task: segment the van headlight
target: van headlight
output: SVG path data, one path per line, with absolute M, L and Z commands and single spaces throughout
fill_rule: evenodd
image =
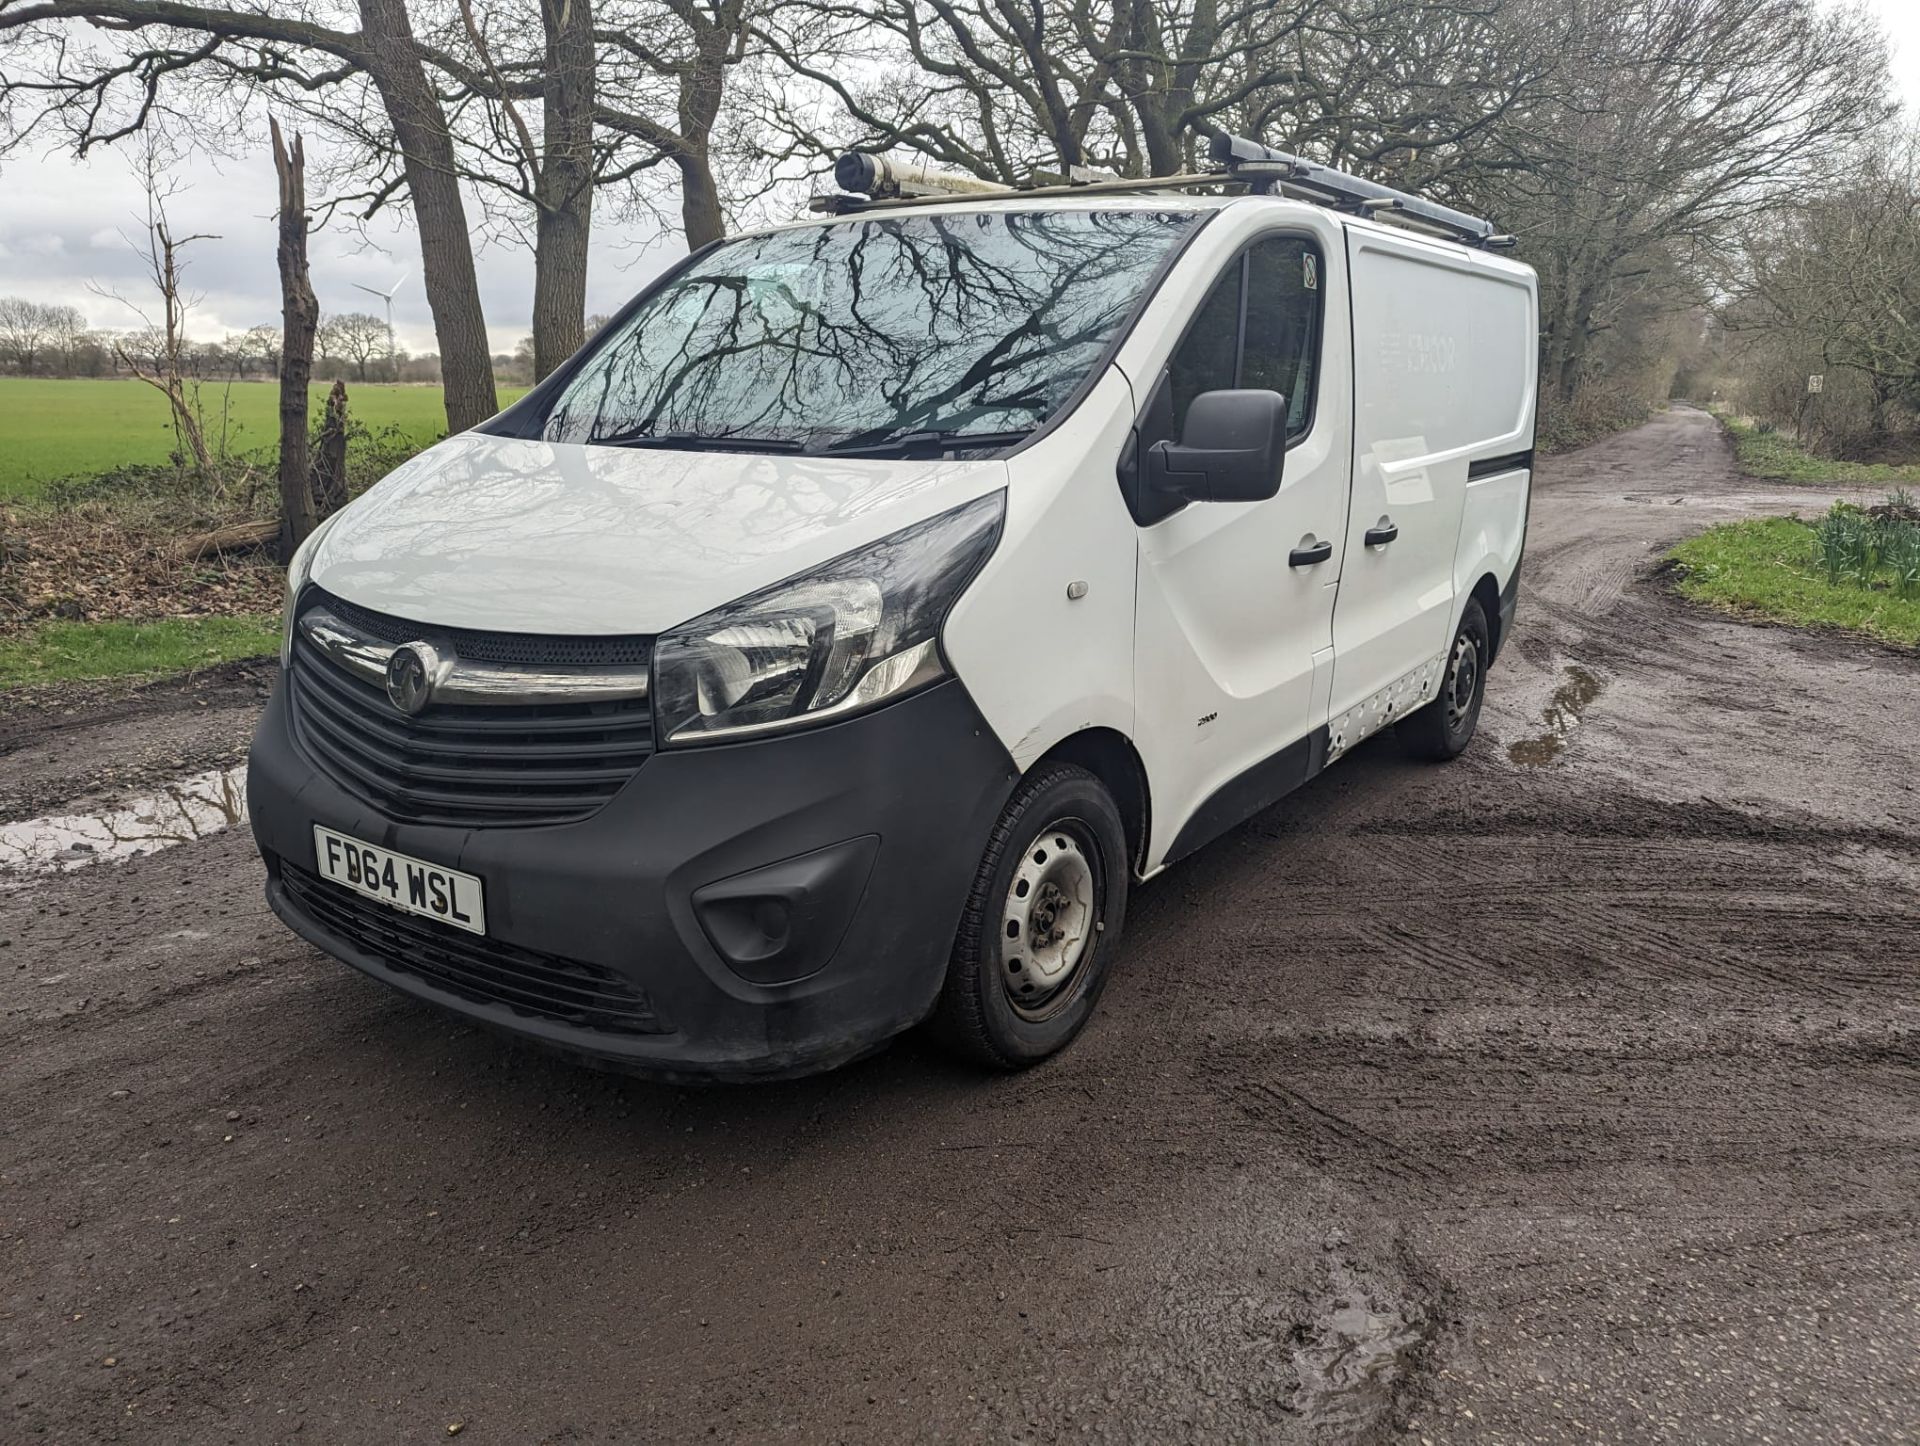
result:
M 937 640 L 945 616 L 995 545 L 1004 513 L 1004 493 L 996 491 L 675 628 L 657 639 L 653 664 L 653 694 L 657 733 L 665 745 L 734 738 L 847 716 L 927 685 L 948 674 Z
M 290 667 L 295 613 L 298 597 L 307 582 L 313 558 L 321 539 L 345 509 L 332 514 L 318 524 L 296 550 L 288 565 L 283 610 L 283 628 L 281 663 L 283 670 Z

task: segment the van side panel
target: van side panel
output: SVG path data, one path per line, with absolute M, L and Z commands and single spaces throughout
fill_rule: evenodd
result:
M 1496 414 L 1489 421 L 1510 421 L 1510 435 L 1519 445 L 1504 453 L 1498 445 L 1474 450 L 1454 571 L 1456 624 L 1471 589 L 1482 576 L 1492 575 L 1510 602 L 1511 587 L 1523 552 L 1529 509 L 1537 415 L 1537 354 L 1539 330 L 1537 280 L 1532 270 L 1504 258 L 1483 253 L 1474 256 L 1475 269 L 1483 277 L 1485 304 L 1474 313 L 1476 355 L 1485 356 L 1489 391 L 1493 396 L 1508 398 L 1515 409 L 1510 418 Z M 1524 464 L 1509 468 L 1498 465 L 1503 456 Z M 1504 648 L 1507 638 L 1496 638 L 1496 649 Z M 1488 619 L 1498 629 L 1502 619 Z
M 1532 446 L 1535 338 L 1532 272 L 1511 262 L 1367 222 L 1349 222 L 1355 364 L 1355 464 L 1346 567 L 1334 618 L 1335 668 L 1331 707 L 1335 754 L 1435 694 L 1443 654 L 1474 576 L 1461 580 L 1470 473 L 1476 462 L 1523 453 Z M 1519 489 L 1495 487 L 1476 502 L 1475 533 L 1517 534 L 1524 511 L 1524 478 Z M 1504 583 L 1515 554 L 1504 539 L 1496 550 Z M 1391 534 L 1391 541 L 1368 546 L 1367 533 Z M 1511 507 L 1511 523 L 1483 514 Z
M 1453 574 L 1456 597 L 1456 620 L 1476 582 L 1489 574 L 1504 589 L 1520 559 L 1531 474 L 1526 468 L 1516 468 L 1473 479 L 1467 483 L 1462 525 Z M 1490 626 L 1497 628 L 1501 619 L 1489 617 Z
M 1136 530 L 1115 482 L 1114 463 L 1133 425 L 1133 392 L 1119 369 L 1111 368 L 1060 426 L 1012 458 L 1002 541 L 949 616 L 942 634 L 943 650 L 974 701 L 1022 772 L 1064 738 L 1087 727 L 1108 727 L 1131 739 L 1135 734 L 1133 650 Z

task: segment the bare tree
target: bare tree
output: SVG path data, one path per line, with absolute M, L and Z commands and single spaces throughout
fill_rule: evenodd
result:
M 55 307 L 20 297 L 0 297 L 0 357 L 9 360 L 21 375 L 28 376 L 34 373 L 46 352 L 58 344 L 63 310 L 77 319 L 79 314 L 76 309 Z
M 1139 177 L 1192 170 L 1207 138 L 1224 130 L 1268 137 L 1325 162 L 1399 168 L 1418 158 L 1423 178 L 1442 173 L 1544 77 L 1543 64 L 1494 43 L 1503 14 L 1533 0 L 1083 0 L 1052 8 L 992 0 L 883 0 L 873 7 L 832 0 L 798 0 L 756 23 L 756 39 L 817 93 L 776 90 L 767 95 L 767 126 L 779 137 L 774 159 L 818 159 L 852 142 L 871 149 L 903 146 L 990 180 L 1015 183 L 1088 165 Z M 858 52 L 864 64 L 849 67 L 835 58 Z
M 1525 117 L 1523 163 L 1484 180 L 1479 188 L 1500 210 L 1542 278 L 1543 384 L 1559 399 L 1571 398 L 1586 374 L 1594 346 L 1647 299 L 1661 310 L 1699 300 L 1705 283 L 1724 271 L 1741 224 L 1790 204 L 1822 185 L 1832 160 L 1888 115 L 1884 40 L 1865 15 L 1804 0 L 1630 0 L 1568 12 L 1572 18 L 1536 35 L 1562 56 L 1553 85 Z
M 235 340 L 235 350 L 243 359 L 245 365 L 257 367 L 263 375 L 278 375 L 282 364 L 284 344 L 282 328 L 267 324 L 261 324 L 250 328 Z
M 8 100 L 35 105 L 27 121 L 65 125 L 80 152 L 139 133 L 164 109 L 163 85 L 208 70 L 224 82 L 268 86 L 285 95 L 307 95 L 364 84 L 382 114 L 399 164 L 391 190 L 404 186 L 418 226 L 426 288 L 440 346 L 448 423 L 456 431 L 472 426 L 497 408 L 454 138 L 428 66 L 429 50 L 416 38 L 405 0 L 355 0 L 358 28 L 350 29 L 312 17 L 333 14 L 314 3 L 272 8 L 245 3 L 197 4 L 173 0 L 0 0 L 0 40 L 9 44 L 9 59 L 0 68 L 0 110 Z M 69 23 L 81 22 L 119 39 L 105 51 L 74 42 Z
M 79 308 L 65 304 L 50 304 L 46 308 L 50 334 L 49 349 L 58 359 L 59 373 L 64 376 L 75 375 L 82 352 L 97 341 Z
M 1759 399 L 1776 421 L 1803 421 L 1807 402 L 1799 377 L 1809 369 L 1832 374 L 1835 386 L 1850 378 L 1864 408 L 1864 424 L 1850 433 L 1843 412 L 1823 395 L 1819 430 L 1840 450 L 1872 454 L 1884 446 L 1895 430 L 1896 408 L 1920 413 L 1920 131 L 1910 129 L 1881 136 L 1858 157 L 1850 171 L 1788 213 L 1753 228 L 1744 242 L 1747 267 L 1744 285 L 1722 317 L 1749 352 L 1770 352 L 1787 363 L 1782 396 Z M 1766 360 L 1753 369 L 1765 377 Z
M 185 292 L 185 249 L 197 241 L 218 239 L 207 233 L 176 235 L 169 222 L 166 205 L 182 188 L 167 179 L 168 156 L 150 135 L 141 154 L 137 172 L 145 199 L 141 233 L 129 243 L 140 257 L 159 300 L 157 321 L 149 307 L 112 290 L 102 292 L 138 315 L 146 326 L 137 342 L 116 342 L 114 352 L 122 364 L 137 378 L 161 392 L 167 399 L 177 435 L 201 473 L 211 473 L 213 462 L 198 411 L 187 395 L 186 380 L 193 371 L 192 345 L 187 335 L 187 316 L 198 298 Z
M 308 405 L 315 337 L 320 311 L 310 281 L 307 252 L 308 216 L 305 186 L 305 154 L 303 140 L 297 133 L 289 146 L 276 118 L 270 125 L 277 184 L 277 263 L 283 302 L 283 340 L 280 348 L 278 485 L 281 503 L 280 549 L 288 561 L 317 523 L 308 465 Z
M 531 16 L 514 5 L 484 9 L 467 0 L 452 0 L 455 17 L 432 30 L 436 65 L 463 125 L 461 154 L 466 178 L 531 210 L 534 224 L 533 372 L 541 379 L 583 343 L 587 249 L 596 192 L 612 189 L 633 209 L 646 204 L 641 184 L 658 170 L 678 177 L 681 229 L 691 250 L 726 233 L 725 200 L 714 145 L 731 73 L 747 56 L 755 22 L 791 0 L 544 0 Z
M 384 320 L 367 313 L 349 312 L 328 317 L 320 326 L 321 346 L 323 355 L 352 363 L 357 381 L 370 381 L 369 368 L 377 360 L 384 359 L 387 352 L 388 336 Z

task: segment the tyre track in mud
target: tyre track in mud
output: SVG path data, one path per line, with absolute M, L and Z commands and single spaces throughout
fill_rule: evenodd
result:
M 474 1441 L 751 1440 L 1905 1440 L 1919 1415 L 1920 857 L 1912 750 L 1920 667 L 1886 650 L 1744 625 L 1681 606 L 1650 579 L 1663 547 L 1712 520 L 1826 503 L 1822 491 L 1755 488 L 1735 478 L 1712 422 L 1680 408 L 1631 434 L 1541 466 L 1516 637 L 1494 671 L 1480 741 L 1451 768 L 1407 764 L 1383 738 L 1139 894 L 1119 971 L 1090 1032 L 1062 1059 L 1019 1078 L 971 1077 L 910 1040 L 837 1076 L 751 1091 L 676 1091 L 584 1072 L 451 1023 L 325 961 L 271 921 L 247 839 L 230 833 L 0 897 L 0 1439 L 443 1440 L 451 1423 Z M 1543 764 L 1514 764 L 1572 666 L 1601 681 Z

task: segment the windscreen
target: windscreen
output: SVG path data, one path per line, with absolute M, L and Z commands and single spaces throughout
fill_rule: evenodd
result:
M 1039 210 L 906 215 L 790 229 L 721 244 L 645 301 L 597 345 L 545 415 L 541 433 L 549 441 L 636 445 L 712 442 L 767 445 L 772 450 L 880 448 L 912 438 L 999 440 L 1039 425 L 1070 397 L 1135 306 L 1155 269 L 1194 221 L 1193 213 L 1134 210 Z

